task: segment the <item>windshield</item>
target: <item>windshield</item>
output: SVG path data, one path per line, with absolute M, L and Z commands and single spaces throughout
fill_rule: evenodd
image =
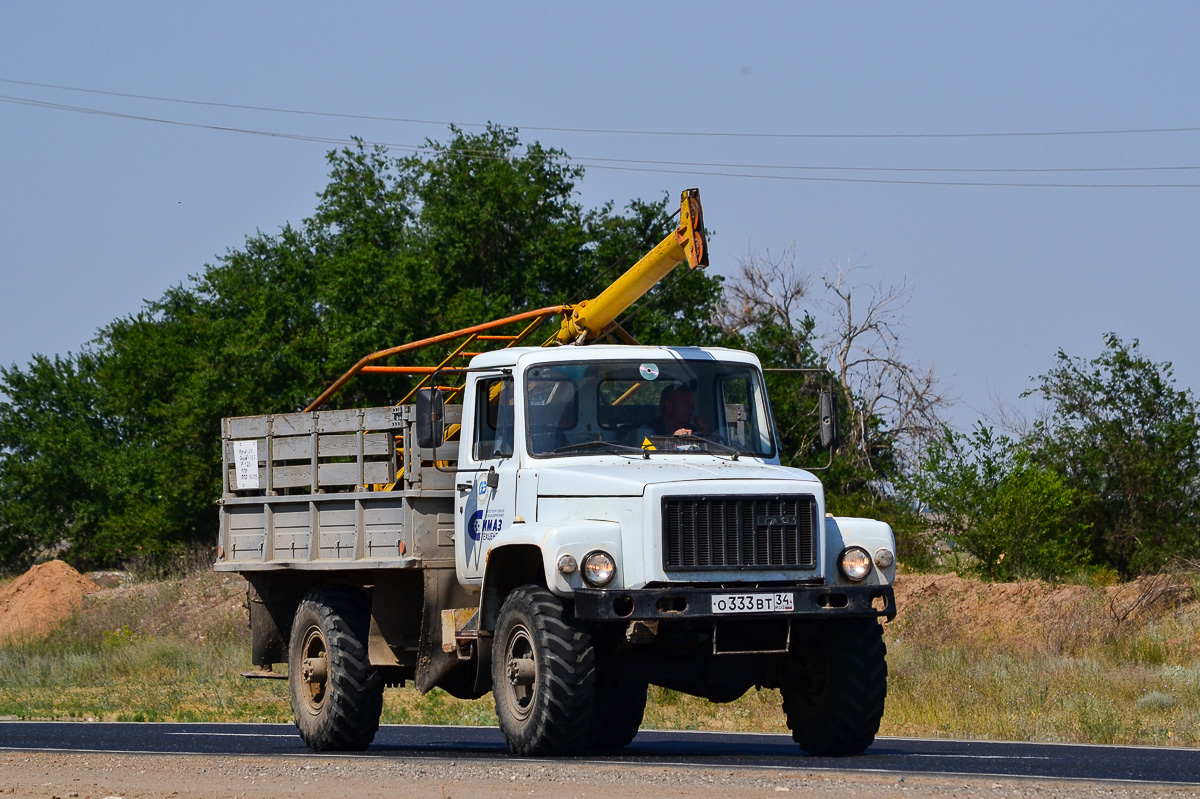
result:
M 703 452 L 773 458 L 775 451 L 768 409 L 759 371 L 747 364 L 700 360 L 678 361 L 617 360 L 536 366 L 525 372 L 525 396 L 529 452 L 538 457 L 593 455 L 615 452 L 640 454 L 650 450 L 666 454 Z

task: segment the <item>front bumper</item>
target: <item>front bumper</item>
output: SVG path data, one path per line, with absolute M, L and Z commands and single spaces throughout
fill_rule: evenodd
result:
M 657 621 L 711 618 L 733 619 L 751 617 L 820 619 L 886 617 L 890 622 L 896 615 L 894 588 L 890 585 L 799 585 L 764 588 L 667 587 L 633 590 L 575 589 L 574 596 L 576 618 L 590 621 Z M 720 613 L 713 611 L 713 596 L 733 594 L 770 595 L 793 594 L 793 611 Z

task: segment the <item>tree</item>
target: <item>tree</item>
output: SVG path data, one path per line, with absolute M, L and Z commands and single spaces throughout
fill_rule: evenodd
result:
M 96 362 L 85 354 L 75 357 L 35 357 L 24 371 L 14 368 L 0 369 L 0 375 L 7 398 L 0 405 L 0 440 L 6 443 L 0 459 L 0 556 L 6 564 L 27 565 L 39 553 L 54 549 L 60 540 L 95 540 L 105 519 L 119 512 L 111 496 L 96 488 L 108 466 L 106 456 L 119 433 L 102 411 L 91 375 Z M 62 497 L 71 496 L 74 501 L 64 504 Z
M 837 264 L 821 278 L 830 298 L 826 301 L 834 321 L 825 332 L 823 354 L 836 375 L 844 403 L 855 409 L 846 435 L 849 448 L 870 467 L 872 459 L 885 458 L 895 462 L 898 468 L 914 465 L 927 439 L 941 428 L 940 414 L 949 402 L 932 367 L 924 367 L 906 357 L 899 332 L 903 326 L 901 312 L 913 296 L 907 281 L 892 285 L 853 283 L 850 279 L 858 264 Z M 868 296 L 865 302 L 855 300 L 864 293 Z M 882 422 L 873 427 L 873 420 Z
M 1036 462 L 1024 445 L 979 424 L 969 436 L 943 428 L 942 435 L 929 442 L 919 469 L 900 480 L 905 493 L 923 504 L 926 524 L 940 540 L 973 557 L 970 568 L 991 581 L 1024 578 L 1060 579 L 1085 567 L 1090 560 L 1087 545 L 1088 524 L 1080 519 L 1076 510 L 1076 494 L 1059 473 Z
M 829 369 L 841 401 L 843 442 L 831 484 L 849 492 L 878 491 L 909 463 L 915 463 L 923 439 L 940 428 L 939 413 L 948 403 L 932 369 L 922 368 L 904 356 L 899 335 L 902 325 L 901 311 L 912 293 L 907 285 L 879 286 L 851 283 L 850 276 L 859 266 L 836 264 L 826 273 L 801 273 L 796 267 L 791 246 L 777 259 L 752 254 L 742 261 L 736 279 L 728 286 L 721 326 L 730 338 L 738 337 L 762 358 L 765 367 Z M 772 380 L 772 401 L 787 449 L 785 459 L 811 466 L 817 461 L 814 384 L 781 377 Z M 813 285 L 818 282 L 825 292 L 814 296 Z
M 522 311 L 587 298 L 581 289 L 592 276 L 628 265 L 672 229 L 665 202 L 633 202 L 620 214 L 609 204 L 587 211 L 573 198 L 582 172 L 562 152 L 520 142 L 514 129 L 491 127 L 476 135 L 453 129 L 447 143 L 427 142 L 423 153 L 399 159 L 360 143 L 329 154 L 330 178 L 312 217 L 272 235 L 259 233 L 135 314 L 112 321 L 78 354 L 0 371 L 0 468 L 0 556 L 9 570 L 29 563 L 38 548 L 54 547 L 79 566 L 117 565 L 137 554 L 164 560 L 191 543 L 215 540 L 213 502 L 219 494 L 219 420 L 228 416 L 299 410 L 366 353 Z M 646 343 L 710 343 L 720 336 L 710 320 L 720 294 L 720 279 L 696 270 L 655 290 L 626 316 L 630 329 Z M 410 384 L 371 376 L 352 382 L 334 401 L 343 406 L 382 405 L 402 397 Z M 432 363 L 441 353 L 417 353 L 418 363 Z
M 1137 339 L 1125 344 L 1113 333 L 1105 335 L 1105 350 L 1096 358 L 1087 362 L 1058 350 L 1056 366 L 1036 379 L 1038 385 L 1029 392 L 1048 402 L 1048 418 L 1035 424 L 1027 440 L 1039 463 L 1059 472 L 1077 495 L 1078 517 L 1091 526 L 1090 547 L 1094 560 L 1127 575 L 1158 568 L 1192 552 L 1200 530 L 1200 420 L 1192 392 L 1175 388 L 1171 363 L 1154 363 L 1140 353 Z

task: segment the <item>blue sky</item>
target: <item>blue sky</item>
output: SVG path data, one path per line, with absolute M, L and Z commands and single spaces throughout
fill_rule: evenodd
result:
M 1200 387 L 1195 306 L 1200 294 L 1200 188 L 1065 188 L 849 182 L 845 179 L 1001 183 L 1200 184 L 1200 169 L 1104 172 L 904 172 L 801 170 L 792 167 L 988 170 L 1200 167 L 1200 131 L 1063 136 L 844 138 L 649 135 L 541 130 L 551 128 L 754 134 L 848 134 L 1013 133 L 1200 128 L 1200 6 L 1188 3 L 850 3 L 362 4 L 68 4 L 48 2 L 0 7 L 0 79 L 205 102 L 462 123 L 501 122 L 592 165 L 578 189 L 586 206 L 701 188 L 712 239 L 713 269 L 731 275 L 748 252 L 780 252 L 794 243 L 797 265 L 814 269 L 851 257 L 872 268 L 858 273 L 871 282 L 909 281 L 915 291 L 903 333 L 911 359 L 934 365 L 959 404 L 952 417 L 961 426 L 991 411 L 993 396 L 1012 403 L 1059 350 L 1092 358 L 1105 331 L 1140 340 L 1147 356 L 1174 362 L 1180 386 Z M 328 144 L 91 114 L 6 101 L 0 112 L 0 364 L 25 364 L 32 354 L 76 351 L 101 326 L 187 278 L 258 230 L 270 233 L 310 215 L 325 181 Z M 0 96 L 198 125 L 409 144 L 446 136 L 445 124 L 378 122 L 173 103 L 0 82 Z M 598 158 L 689 162 L 663 171 L 604 169 Z M 770 171 L 695 164 L 770 164 Z

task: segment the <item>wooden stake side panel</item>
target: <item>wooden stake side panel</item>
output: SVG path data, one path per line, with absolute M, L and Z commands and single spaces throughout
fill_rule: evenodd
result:
M 215 568 L 225 571 L 412 568 L 433 565 L 453 565 L 453 481 L 458 442 L 448 442 L 435 450 L 404 446 L 404 440 L 416 442 L 413 406 L 244 417 L 223 420 L 224 495 L 220 503 L 220 540 L 223 556 Z M 461 423 L 461 406 L 447 406 L 447 426 Z

